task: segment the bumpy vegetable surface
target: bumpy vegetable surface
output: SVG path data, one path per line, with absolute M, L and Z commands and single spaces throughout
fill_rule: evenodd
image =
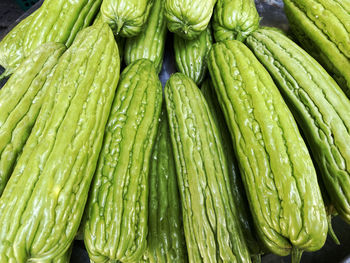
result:
M 250 257 L 237 215 L 231 190 L 227 164 L 224 155 L 222 143 L 217 127 L 202 93 L 190 78 L 181 73 L 175 73 L 168 81 L 165 87 L 165 95 L 171 136 L 182 204 L 183 219 L 186 242 L 190 262 L 250 262 Z
M 0 61 L 1 65 L 5 66 L 6 70 L 12 71 L 22 62 L 24 58 L 28 56 L 38 47 L 42 44 L 48 42 L 57 42 L 62 43 L 69 47 L 73 41 L 77 33 L 83 28 L 89 26 L 98 11 L 101 4 L 102 0 L 77 0 L 73 1 L 59 0 L 46 0 L 36 12 L 28 18 L 24 20 L 8 34 L 7 38 L 12 40 L 6 40 L 6 44 L 0 44 Z
M 260 19 L 256 8 L 254 0 L 218 0 L 214 11 L 213 18 L 213 25 L 214 37 L 217 42 L 228 40 L 235 40 L 244 41 L 248 35 L 259 27 L 259 23 Z
M 155 0 L 104 0 L 101 6 L 101 12 L 103 21 L 109 24 L 113 31 L 115 35 L 119 35 L 123 37 L 130 37 L 138 35 L 143 29 L 146 23 L 152 6 Z
M 45 94 L 49 81 L 46 81 L 53 75 L 50 74 L 57 63 L 59 58 L 66 49 L 63 44 L 55 43 L 47 43 L 42 45 L 31 54 L 19 67 L 10 78 L 0 91 L 0 197 L 13 170 L 15 162 L 20 154 L 25 143 L 30 134 L 32 128 L 38 115 L 45 98 Z
M 349 98 L 350 96 L 350 2 L 337 0 L 284 0 L 285 12 L 288 18 L 292 33 L 297 37 L 301 45 L 327 69 L 332 75 Z
M 327 234 L 327 219 L 314 167 L 311 158 L 291 113 L 268 73 L 245 45 L 238 41 L 228 40 L 214 45 L 209 55 L 208 66 L 218 98 L 231 134 L 243 181 L 257 232 L 267 248 L 278 255 L 286 255 L 290 253 L 293 246 L 293 255 L 296 262 L 301 250 L 313 251 L 321 248 L 325 242 Z
M 90 183 L 96 167 L 98 157 L 102 144 L 103 134 L 119 77 L 119 58 L 117 46 L 114 40 L 113 34 L 107 24 L 97 27 L 90 27 L 80 32 L 71 47 L 61 56 L 51 80 L 45 100 L 30 136 L 0 199 L 0 263 L 50 260 L 62 255 L 68 248 L 72 242 L 79 226 L 88 194 Z
M 269 71 L 275 80 L 281 92 L 297 120 L 310 146 L 312 153 L 321 173 L 326 188 L 333 204 L 341 217 L 350 223 L 350 111 L 350 102 L 337 84 L 319 64 L 308 54 L 285 36 L 272 30 L 262 29 L 253 33 L 246 41 L 259 59 Z
M 18 67 L 23 58 L 23 41 L 27 28 L 30 23 L 33 16 L 34 16 L 35 12 L 33 14 L 24 19 L 18 24 L 1 40 L 0 45 L 0 65 L 7 70 L 1 75 L 0 74 L 0 79 L 9 75 Z
M 40 261 L 37 261 L 37 263 L 70 263 L 71 253 L 72 253 L 73 245 L 70 246 L 70 247 L 63 255 L 53 259 Z
M 169 131 L 166 109 L 163 107 L 156 140 L 151 159 L 150 176 L 149 180 L 150 184 L 149 203 L 149 232 L 147 240 L 147 247 L 143 262 L 159 263 L 174 262 L 182 263 L 187 262 L 187 254 L 185 241 L 182 224 L 181 203 L 178 188 L 177 176 L 175 166 Z
M 193 39 L 199 36 L 200 33 L 206 29 L 212 16 L 213 10 L 216 0 L 165 0 L 165 15 L 168 21 L 167 25 L 169 30 L 177 34 L 181 37 L 187 39 Z
M 150 60 L 142 59 L 131 64 L 123 71 L 104 136 L 104 141 L 86 210 L 86 222 L 84 226 L 84 241 L 90 257 L 96 263 L 109 261 L 136 262 L 140 259 L 146 248 L 146 242 L 148 230 L 148 213 L 149 171 L 151 151 L 155 141 L 161 109 L 162 97 L 162 87 L 154 66 Z
M 137 60 L 142 58 L 149 59 L 154 62 L 157 73 L 159 73 L 161 69 L 162 65 L 164 50 L 167 30 L 166 26 L 166 22 L 164 14 L 164 6 L 165 0 L 155 0 L 152 8 L 144 30 L 136 37 L 126 39 L 125 48 L 125 53 L 124 58 L 127 65 Z
M 231 183 L 232 194 L 237 212 L 237 216 L 240 222 L 242 231 L 251 255 L 257 260 L 254 262 L 259 262 L 260 254 L 262 253 L 260 244 L 255 236 L 254 227 L 242 181 L 236 158 L 234 154 L 231 136 L 222 112 L 215 92 L 210 79 L 207 79 L 200 88 L 205 98 L 219 132 L 222 142 L 225 158 L 227 162 L 229 175 Z
M 212 45 L 212 40 L 211 31 L 209 27 L 200 34 L 198 38 L 191 40 L 187 40 L 180 37 L 174 34 L 174 47 L 176 66 L 178 70 L 186 75 L 192 79 L 198 86 L 203 80 L 207 70 L 207 62 L 206 62 L 208 54 Z

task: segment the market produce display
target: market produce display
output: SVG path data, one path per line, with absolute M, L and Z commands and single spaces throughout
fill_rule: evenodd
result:
M 329 248 L 327 234 L 349 254 L 343 234 L 332 230 L 332 217 L 350 227 L 350 0 L 283 0 L 268 1 L 271 8 L 278 6 L 289 26 L 281 26 L 275 21 L 272 27 L 262 23 L 267 13 L 260 6 L 267 1 L 237 0 L 44 0 L 40 7 L 16 25 L 0 42 L 1 83 L 5 83 L 0 89 L 0 263 L 89 263 L 115 262 L 122 263 L 200 263 L 271 262 L 271 255 L 291 256 L 291 263 L 309 262 L 308 257 Z M 86 258 L 77 258 L 77 243 Z

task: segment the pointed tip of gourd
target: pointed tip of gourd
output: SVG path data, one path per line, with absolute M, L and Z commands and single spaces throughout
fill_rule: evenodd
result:
M 116 22 L 116 26 L 115 35 L 118 36 L 119 36 L 122 29 L 124 25 L 124 21 L 120 20 L 117 20 Z
M 335 233 L 333 229 L 331 221 L 332 217 L 330 214 L 327 219 L 328 223 L 328 233 L 335 243 L 336 245 L 340 245 L 340 242 Z
M 291 262 L 294 263 L 300 263 L 303 252 L 304 251 L 298 248 L 294 247 L 293 247 L 291 255 Z

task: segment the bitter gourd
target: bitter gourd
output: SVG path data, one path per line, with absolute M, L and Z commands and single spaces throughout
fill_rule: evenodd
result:
M 252 34 L 247 40 L 249 46 L 273 77 L 300 126 L 309 144 L 314 158 L 319 168 L 326 188 L 333 204 L 341 217 L 350 224 L 350 112 L 350 101 L 337 84 L 319 64 L 307 53 L 284 35 L 269 29 L 260 29 Z
M 291 30 L 305 50 L 317 59 L 332 75 L 349 98 L 350 96 L 350 2 L 337 0 L 284 0 L 285 12 L 287 16 Z
M 12 74 L 12 73 L 19 65 L 22 60 L 23 54 L 23 46 L 22 48 L 23 43 L 24 35 L 27 29 L 26 29 L 30 23 L 33 16 L 34 16 L 35 12 L 20 22 L 1 40 L 0 45 L 0 65 L 6 69 L 4 73 L 0 75 L 0 80 Z
M 151 160 L 149 180 L 150 184 L 149 195 L 149 232 L 147 240 L 147 247 L 143 262 L 160 263 L 173 262 L 182 263 L 187 262 L 187 253 L 182 224 L 182 220 L 181 203 L 178 190 L 177 176 L 175 166 L 169 131 L 166 109 L 164 104 L 161 115 L 157 136 L 152 155 Z
M 22 150 L 25 143 L 30 134 L 32 128 L 39 113 L 41 106 L 44 101 L 49 79 L 52 75 L 51 73 L 57 62 L 60 57 L 66 49 L 63 44 L 55 43 L 50 42 L 42 45 L 38 48 L 23 62 L 9 79 L 0 91 L 0 197 L 12 172 L 15 163 Z
M 189 262 L 205 262 L 209 263 L 220 262 L 250 262 L 250 257 L 237 215 L 231 190 L 227 164 L 224 155 L 222 143 L 217 127 L 202 93 L 191 79 L 182 73 L 176 73 L 170 77 L 165 86 L 165 97 L 169 121 L 170 131 L 182 204 L 184 230 L 189 258 Z
M 240 222 L 242 231 L 251 255 L 254 260 L 253 262 L 260 262 L 260 254 L 262 254 L 262 249 L 261 245 L 255 236 L 254 227 L 246 195 L 244 189 L 236 158 L 234 154 L 232 140 L 217 98 L 216 94 L 209 78 L 204 81 L 201 87 L 201 91 L 206 99 L 207 103 L 217 127 L 218 127 L 220 138 L 221 138 L 225 157 L 228 167 L 229 176 L 231 183 L 232 194 L 237 212 L 237 216 Z
M 62 43 L 69 47 L 73 41 L 77 33 L 82 29 L 90 25 L 98 11 L 101 4 L 102 0 L 77 0 L 73 1 L 59 0 L 45 0 L 39 9 L 8 33 L 7 39 L 4 44 L 0 44 L 0 62 L 6 69 L 10 73 L 22 62 L 24 58 L 28 56 L 38 47 L 42 44 L 48 42 L 55 42 Z
M 162 65 L 166 36 L 167 31 L 166 22 L 164 15 L 164 6 L 165 0 L 155 0 L 145 27 L 143 31 L 139 35 L 135 37 L 126 39 L 125 48 L 125 53 L 124 57 L 126 65 L 128 65 L 133 62 L 137 60 L 142 58 L 149 59 L 154 62 L 157 73 L 159 73 L 161 69 Z
M 173 32 L 177 34 L 181 37 L 187 39 L 193 39 L 199 36 L 200 33 L 206 29 L 212 16 L 213 11 L 216 0 L 165 0 L 165 15 L 168 22 L 167 24 L 169 31 Z
M 123 37 L 131 37 L 140 34 L 144 27 L 146 23 L 149 16 L 150 10 L 155 0 L 104 0 L 101 6 L 101 12 L 103 21 L 109 24 L 113 31 L 115 35 L 119 35 Z
M 12 174 L 0 199 L 0 263 L 49 260 L 62 256 L 71 244 L 78 229 L 86 202 L 90 184 L 95 170 L 100 150 L 102 145 L 103 133 L 108 117 L 119 77 L 119 60 L 118 49 L 111 30 L 106 23 L 100 26 L 90 27 L 81 31 L 72 45 L 60 58 L 48 87 L 45 99 L 36 122 L 19 158 Z
M 244 41 L 248 35 L 259 27 L 260 18 L 256 8 L 254 0 L 218 0 L 213 15 L 213 27 L 214 37 L 217 42 L 228 40 L 235 40 Z
M 198 85 L 202 82 L 205 76 L 207 69 L 207 62 L 206 62 L 208 54 L 212 45 L 213 40 L 212 39 L 210 27 L 208 26 L 206 30 L 201 33 L 198 37 L 192 40 L 183 39 L 183 38 L 177 35 L 174 35 L 174 49 L 176 66 L 179 71 L 183 73 L 189 77 Z
M 302 250 L 311 251 L 320 249 L 325 242 L 327 234 L 327 222 L 325 209 L 318 184 L 315 169 L 306 146 L 298 130 L 296 122 L 269 74 L 245 45 L 235 40 L 228 40 L 213 45 L 208 58 L 208 68 L 234 144 L 234 149 L 239 165 L 248 200 L 256 228 L 257 233 L 264 244 L 270 251 L 279 255 L 286 255 L 292 251 L 293 261 L 297 262 Z
M 70 246 L 70 247 L 63 255 L 53 259 L 40 261 L 36 261 L 36 263 L 70 263 L 71 253 L 72 253 L 73 245 Z
M 141 59 L 130 64 L 122 73 L 105 132 L 103 145 L 92 185 L 89 199 L 86 210 L 84 228 L 84 241 L 91 260 L 97 263 L 111 261 L 134 262 L 140 260 L 145 250 L 148 230 L 148 213 L 149 171 L 151 151 L 155 141 L 161 109 L 162 97 L 162 87 L 152 61 L 145 59 Z

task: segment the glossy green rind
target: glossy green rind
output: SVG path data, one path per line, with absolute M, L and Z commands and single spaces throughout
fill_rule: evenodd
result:
M 192 40 L 186 40 L 175 34 L 174 37 L 174 49 L 176 66 L 179 71 L 189 77 L 198 85 L 202 82 L 204 78 L 207 71 L 207 57 L 212 45 L 213 41 L 209 25 L 206 30 L 200 33 L 198 37 Z
M 38 48 L 23 62 L 0 90 L 0 197 L 12 172 L 16 161 L 20 154 L 30 134 L 45 98 L 46 91 L 49 84 L 49 80 L 52 76 L 52 72 L 60 57 L 66 49 L 63 44 L 55 43 L 50 42 L 42 45 Z
M 269 29 L 260 29 L 252 34 L 247 40 L 248 45 L 263 64 L 270 72 L 299 124 L 310 146 L 311 151 L 319 169 L 326 189 L 335 208 L 343 219 L 350 223 L 350 111 L 350 102 L 339 86 L 319 64 L 306 52 L 285 36 Z
M 222 262 L 251 262 L 249 253 L 237 215 L 231 190 L 229 174 L 218 129 L 203 95 L 193 81 L 182 73 L 176 73 L 170 77 L 165 87 L 165 97 L 176 168 L 178 177 L 179 191 L 181 196 L 184 228 L 188 254 L 189 262 L 205 262 L 209 263 Z
M 36 122 L 19 158 L 9 181 L 0 199 L 0 262 L 5 263 L 49 260 L 62 256 L 72 242 L 79 226 L 102 144 L 103 132 L 108 118 L 119 76 L 119 60 L 118 49 L 114 39 L 113 34 L 107 24 L 88 28 L 81 31 L 72 45 L 60 58 L 48 87 L 45 99 Z
M 235 40 L 244 41 L 249 34 L 256 30 L 259 26 L 260 18 L 256 8 L 254 0 L 218 0 L 214 10 L 213 17 L 213 23 L 212 21 L 214 36 L 216 42 L 227 40 Z
M 228 167 L 229 176 L 231 183 L 232 194 L 237 212 L 237 216 L 240 222 L 242 231 L 251 255 L 256 258 L 260 258 L 260 254 L 262 254 L 262 246 L 255 235 L 254 223 L 250 212 L 248 203 L 235 155 L 234 154 L 232 139 L 221 109 L 213 86 L 209 78 L 204 81 L 201 87 L 201 91 L 205 98 L 219 132 L 222 142 L 225 157 Z
M 208 66 L 211 77 L 234 144 L 234 149 L 239 165 L 249 204 L 255 224 L 257 233 L 264 244 L 271 252 L 280 255 L 288 255 L 293 250 L 301 250 L 314 251 L 319 249 L 324 245 L 327 234 L 327 222 L 325 209 L 318 184 L 315 169 L 306 146 L 298 130 L 296 122 L 269 74 L 245 45 L 235 39 L 214 44 L 209 55 Z
M 171 143 L 169 127 L 165 107 L 163 107 L 162 111 L 156 140 L 151 158 L 151 163 L 149 179 L 150 187 L 149 192 L 149 232 L 147 240 L 147 248 L 143 258 L 142 262 L 159 263 L 183 263 L 187 262 L 187 252 L 182 222 L 181 203 L 179 193 L 174 158 Z
M 149 166 L 152 149 L 155 141 L 161 109 L 162 97 L 162 87 L 152 61 L 145 59 L 141 59 L 130 64 L 122 73 L 105 132 L 103 145 L 92 185 L 86 210 L 84 228 L 84 240 L 90 259 L 96 262 L 113 262 L 117 261 L 128 262 L 135 262 L 139 261 L 146 248 L 147 243 L 148 225 Z
M 72 43 L 78 32 L 91 24 L 100 7 L 102 0 L 77 0 L 73 1 L 59 0 L 46 0 L 39 9 L 35 11 L 32 15 L 25 19 L 9 33 L 0 43 L 0 64 L 5 67 L 9 74 L 13 72 L 24 59 L 28 56 L 38 47 L 42 44 L 49 42 L 55 42 L 62 43 L 69 47 Z
M 61 256 L 50 260 L 36 261 L 36 263 L 70 263 L 71 253 L 72 253 L 73 245 L 71 245 L 67 251 Z
M 33 14 L 24 19 L 18 24 L 1 40 L 0 45 L 0 65 L 5 68 L 6 71 L 0 77 L 4 76 L 4 77 L 8 76 L 18 67 L 21 62 L 23 58 L 23 44 L 24 36 L 33 16 L 34 16 L 37 11 L 36 10 Z
M 116 36 L 129 37 L 137 36 L 143 30 L 146 23 L 148 19 L 151 8 L 155 0 L 104 0 L 101 6 L 101 12 L 103 21 L 109 24 L 113 31 Z
M 124 57 L 126 65 L 128 65 L 133 62 L 139 59 L 143 58 L 151 60 L 153 62 L 158 74 L 160 71 L 162 66 L 165 44 L 167 30 L 165 17 L 164 14 L 164 8 L 165 0 L 155 0 L 145 27 L 143 31 L 137 36 L 132 38 L 127 38 L 125 44 Z
M 350 3 L 348 0 L 344 1 L 338 0 L 284 0 L 285 12 L 287 16 L 291 30 L 302 46 L 306 51 L 319 61 L 338 83 L 347 96 L 350 97 Z
M 181 37 L 187 39 L 193 39 L 199 36 L 200 33 L 206 29 L 211 19 L 216 0 L 165 0 L 165 15 L 167 20 L 167 24 L 169 31 L 175 33 Z

